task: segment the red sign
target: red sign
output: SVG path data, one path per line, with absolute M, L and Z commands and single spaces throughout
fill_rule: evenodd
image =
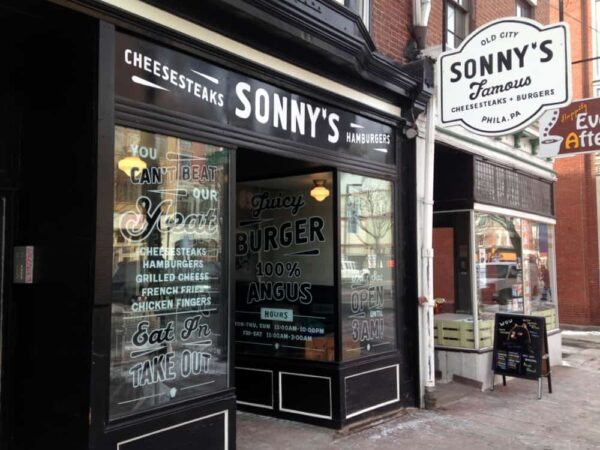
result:
M 25 258 L 25 284 L 29 284 L 33 283 L 34 259 L 34 252 L 32 246 L 28 246 L 24 248 L 26 249 Z
M 569 106 L 548 111 L 540 119 L 540 147 L 539 156 L 546 157 L 554 157 L 589 152 L 600 151 L 600 98 L 591 98 L 572 102 Z

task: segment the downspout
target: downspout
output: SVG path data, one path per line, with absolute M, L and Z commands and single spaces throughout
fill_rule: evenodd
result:
M 427 409 L 432 409 L 436 406 L 435 385 L 434 300 L 433 283 L 433 258 L 434 254 L 432 246 L 433 212 L 433 189 L 436 107 L 435 89 L 429 101 L 427 108 L 425 139 L 418 142 L 417 149 L 425 154 L 421 157 L 417 156 L 417 177 L 423 180 L 423 186 L 417 186 L 419 212 L 418 216 L 421 220 L 420 241 L 419 288 L 420 367 L 422 392 L 422 405 Z M 413 0 L 413 37 L 416 42 L 419 53 L 426 47 L 426 36 L 428 21 L 431 9 L 431 0 Z
M 424 405 L 427 410 L 435 407 L 435 367 L 434 316 L 433 263 L 434 251 L 432 245 L 433 221 L 433 203 L 434 166 L 436 99 L 435 91 L 428 103 L 427 110 L 423 165 L 422 164 L 423 193 L 420 199 L 420 205 L 422 222 L 421 233 L 421 255 L 420 265 L 421 291 L 420 295 L 421 315 L 421 325 L 422 383 L 424 387 Z
M 413 0 L 413 29 L 414 37 L 420 50 L 424 49 L 426 46 L 426 36 L 429 16 L 431 9 L 431 0 Z

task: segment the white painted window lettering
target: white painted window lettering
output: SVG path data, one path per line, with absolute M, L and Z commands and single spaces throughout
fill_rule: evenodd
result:
M 393 203 L 392 199 L 393 185 L 388 181 L 347 173 L 340 173 L 339 229 L 340 233 L 340 271 L 341 287 L 343 360 L 350 360 L 391 350 L 396 346 L 395 331 L 394 280 L 395 276 Z
M 274 92 L 270 93 L 265 88 L 258 88 L 252 93 L 252 86 L 245 82 L 238 82 L 235 88 L 236 96 L 239 102 L 234 111 L 237 117 L 245 120 L 254 118 L 258 122 L 262 124 L 270 124 L 275 128 L 286 130 L 290 129 L 291 133 L 316 138 L 319 128 L 327 129 L 329 143 L 338 143 L 340 135 L 338 125 L 340 118 L 338 114 L 331 112 L 325 107 L 313 105 L 306 101 L 301 101 L 291 94 L 288 96 Z
M 237 347 L 244 353 L 327 361 L 332 361 L 335 355 L 334 342 L 335 324 L 331 300 L 335 295 L 333 264 L 333 207 L 331 195 L 318 202 L 310 194 L 315 178 L 331 186 L 334 179 L 330 171 L 310 174 L 280 178 L 264 179 L 238 183 L 238 198 L 237 207 L 238 227 L 235 240 L 237 293 L 235 330 Z
M 228 354 L 227 349 L 227 315 L 223 306 L 221 286 L 227 282 L 221 269 L 224 258 L 222 236 L 227 236 L 227 201 L 228 153 L 226 149 L 134 129 L 117 126 L 115 130 L 115 154 L 113 232 L 113 268 L 111 316 L 111 375 L 109 418 L 113 420 L 176 401 L 207 395 L 227 387 Z M 145 58 L 131 52 L 130 63 L 144 64 Z M 147 60 L 148 67 L 153 67 L 152 60 Z

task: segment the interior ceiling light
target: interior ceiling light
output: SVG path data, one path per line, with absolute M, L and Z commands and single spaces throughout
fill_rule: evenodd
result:
M 129 177 L 131 177 L 131 173 L 134 168 L 136 168 L 139 170 L 147 169 L 147 165 L 136 153 L 131 156 L 128 156 L 118 161 L 118 168 L 122 171 Z
M 324 200 L 330 195 L 330 191 L 325 186 L 326 180 L 320 179 L 316 180 L 313 180 L 314 186 L 310 192 L 310 196 L 321 203 Z

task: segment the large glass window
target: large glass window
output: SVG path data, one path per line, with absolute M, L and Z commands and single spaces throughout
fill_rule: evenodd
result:
M 552 285 L 555 262 L 554 257 L 554 226 L 546 224 L 523 219 L 523 266 L 524 294 L 526 301 L 524 307 L 524 314 L 540 315 L 546 318 L 547 329 L 551 330 L 558 327 L 556 312 L 556 297 Z
M 437 345 L 447 347 L 472 348 L 491 348 L 494 319 L 496 311 L 545 316 L 548 331 L 557 328 L 556 298 L 553 286 L 554 262 L 554 229 L 552 225 L 514 217 L 478 212 L 435 213 L 433 235 L 434 261 L 434 295 L 437 299 L 435 310 L 435 339 Z M 470 227 L 467 219 L 471 213 L 474 217 L 473 253 L 469 251 Z M 477 309 L 472 308 L 471 288 L 475 289 Z M 469 254 L 472 254 L 474 282 L 472 276 Z M 479 339 L 477 346 L 474 339 L 477 335 Z M 477 328 L 473 326 L 477 317 Z
M 333 361 L 335 357 L 335 310 L 336 296 L 334 279 L 333 198 L 332 191 L 333 176 L 331 172 L 237 182 L 236 289 L 235 335 L 238 353 L 326 361 Z
M 343 359 L 348 360 L 371 354 L 380 353 L 395 348 L 396 342 L 394 291 L 395 272 L 393 200 L 392 182 L 388 181 L 346 173 L 339 173 L 340 247 L 341 312 L 342 328 Z
M 505 311 L 522 312 L 524 307 L 523 300 L 523 288 L 521 220 L 501 215 L 475 213 L 476 270 L 476 281 L 480 310 L 484 317 L 487 312 Z
M 493 318 L 493 314 L 498 311 L 512 312 L 530 315 L 540 315 L 545 317 L 548 331 L 557 328 L 555 293 L 552 287 L 554 268 L 554 226 L 544 223 L 496 214 L 476 213 L 475 218 L 477 290 L 480 318 Z
M 446 0 L 445 5 L 445 11 L 446 15 L 445 20 L 445 45 L 451 48 L 458 48 L 468 34 L 469 2 L 471 0 Z
M 228 386 L 227 240 L 229 152 L 223 148 L 124 127 L 116 127 L 115 132 L 112 297 L 110 391 L 110 418 L 114 419 L 170 403 L 214 392 Z

